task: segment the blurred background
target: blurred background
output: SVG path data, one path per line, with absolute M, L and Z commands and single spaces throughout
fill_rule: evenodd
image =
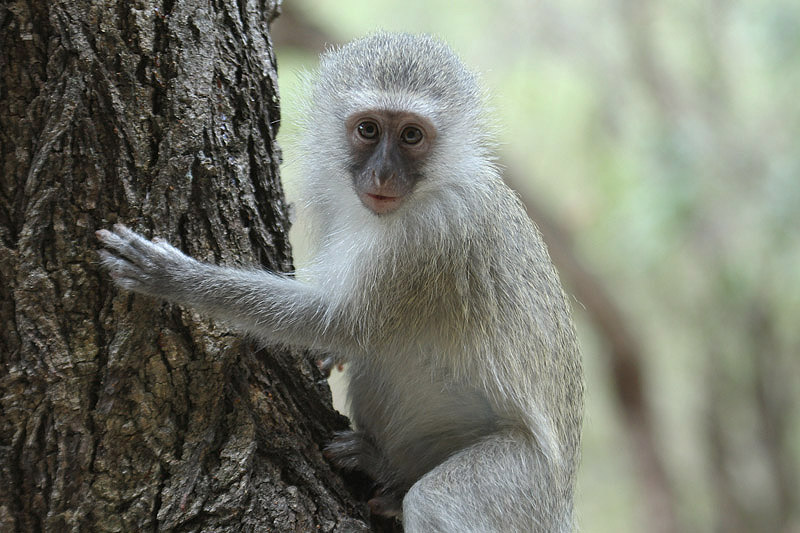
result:
M 800 94 L 800 3 L 796 0 L 613 0 L 463 1 L 286 0 L 283 15 L 273 25 L 283 113 L 280 139 L 285 154 L 284 179 L 291 200 L 294 191 L 292 135 L 303 90 L 298 73 L 316 66 L 318 53 L 328 44 L 341 43 L 378 29 L 432 33 L 444 39 L 482 76 L 501 127 L 501 158 L 509 183 L 518 190 L 545 237 L 575 308 L 587 375 L 586 423 L 577 505 L 580 530 L 587 532 L 800 532 Z M 303 260 L 303 243 L 296 239 L 298 262 Z

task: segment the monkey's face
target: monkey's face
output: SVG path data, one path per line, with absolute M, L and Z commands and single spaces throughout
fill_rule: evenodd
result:
M 355 190 L 361 202 L 374 213 L 380 215 L 392 212 L 400 206 L 422 176 L 422 169 L 436 136 L 436 130 L 429 120 L 415 113 L 384 110 L 366 110 L 353 113 L 345 122 L 351 158 L 350 170 Z

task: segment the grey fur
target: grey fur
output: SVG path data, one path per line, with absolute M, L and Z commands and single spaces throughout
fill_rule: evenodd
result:
M 349 396 L 356 431 L 338 437 L 327 453 L 340 466 L 364 469 L 384 486 L 384 493 L 371 501 L 373 508 L 390 515 L 400 497 L 406 532 L 568 532 L 573 530 L 573 494 L 579 451 L 583 395 L 581 363 L 569 307 L 540 235 L 513 192 L 504 185 L 492 160 L 492 137 L 476 78 L 446 45 L 428 36 L 380 33 L 326 53 L 312 82 L 312 96 L 306 113 L 303 168 L 305 177 L 303 206 L 314 227 L 315 260 L 293 279 L 269 272 L 239 270 L 198 263 L 164 242 L 150 242 L 122 226 L 97 234 L 107 249 L 100 254 L 119 286 L 196 307 L 267 340 L 326 351 L 347 362 L 351 382 Z M 343 122 L 351 113 L 367 109 L 409 110 L 430 118 L 437 130 L 436 144 L 425 164 L 424 177 L 397 210 L 379 217 L 364 207 L 352 190 Z

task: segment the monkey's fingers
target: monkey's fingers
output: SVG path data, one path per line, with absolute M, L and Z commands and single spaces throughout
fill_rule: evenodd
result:
M 325 357 L 316 361 L 317 366 L 326 378 L 330 377 L 333 369 L 335 368 L 341 372 L 344 367 L 344 363 L 340 361 L 332 355 L 329 355 Z
M 167 251 L 167 255 L 175 255 L 184 256 L 184 254 L 164 240 L 158 237 L 156 237 L 150 240 L 122 224 L 117 223 L 113 227 L 114 233 L 127 243 L 130 249 L 134 250 L 140 255 L 154 262 Z
M 153 246 L 147 240 L 120 224 L 115 224 L 113 232 L 104 229 L 96 231 L 96 235 L 99 241 L 116 255 L 126 259 L 135 264 L 143 265 L 149 263 L 147 251 L 147 247 Z
M 142 270 L 123 258 L 117 256 L 107 250 L 100 250 L 98 253 L 101 259 L 101 263 L 109 273 L 116 284 L 128 290 L 137 290 L 142 284 L 143 273 Z

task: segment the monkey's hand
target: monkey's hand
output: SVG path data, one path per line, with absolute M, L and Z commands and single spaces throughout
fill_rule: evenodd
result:
M 161 239 L 150 241 L 121 224 L 114 224 L 113 231 L 103 230 L 96 231 L 96 236 L 106 248 L 99 251 L 102 265 L 108 270 L 115 283 L 122 288 L 156 297 L 175 299 L 178 295 L 176 291 L 200 269 L 203 265 Z
M 343 356 L 330 354 L 316 360 L 317 366 L 326 378 L 329 378 L 334 368 L 341 372 L 344 368 L 345 360 Z

